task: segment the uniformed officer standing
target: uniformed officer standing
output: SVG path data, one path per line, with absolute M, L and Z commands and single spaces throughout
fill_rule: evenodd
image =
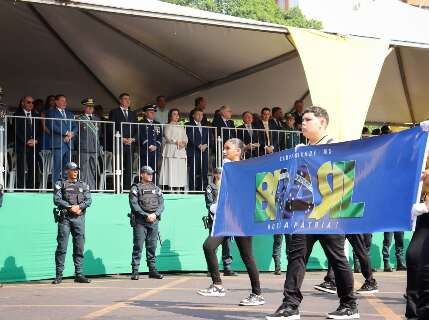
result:
M 56 270 L 56 277 L 52 284 L 60 284 L 62 281 L 62 275 L 64 268 L 64 264 L 67 248 L 69 234 L 72 233 L 73 243 L 73 257 L 75 268 L 75 282 L 82 283 L 88 283 L 91 281 L 85 277 L 83 273 L 84 246 L 85 232 L 85 214 L 86 210 L 91 204 L 91 199 L 89 187 L 86 183 L 78 179 L 79 168 L 75 162 L 70 162 L 66 164 L 67 179 L 56 181 L 54 189 L 54 202 L 57 207 L 55 215 L 55 219 L 58 224 L 57 247 L 55 254 Z
M 86 121 L 79 121 L 78 141 L 79 143 L 78 147 L 81 171 L 81 179 L 87 183 L 92 191 L 96 188 L 96 178 L 98 162 L 98 157 L 100 154 L 100 143 L 99 138 L 100 134 L 97 121 L 101 121 L 97 116 L 93 114 L 94 110 L 94 99 L 90 98 L 86 98 L 80 102 L 84 107 L 84 113 L 77 119 Z
M 149 271 L 149 278 L 162 279 L 163 275 L 159 274 L 156 269 L 155 260 L 155 256 L 157 244 L 158 232 L 158 226 L 161 215 L 164 209 L 164 204 L 163 195 L 160 189 L 152 182 L 154 170 L 149 166 L 143 166 L 140 171 L 140 182 L 132 184 L 129 195 L 129 202 L 131 210 L 131 224 L 133 228 L 133 235 L 132 270 L 131 280 L 139 280 L 139 269 L 143 244 L 145 241 L 146 251 L 146 258 Z

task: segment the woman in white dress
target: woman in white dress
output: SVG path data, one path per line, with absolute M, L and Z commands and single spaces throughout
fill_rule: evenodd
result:
M 186 147 L 188 140 L 184 126 L 179 123 L 180 115 L 178 109 L 171 109 L 168 114 L 168 123 L 164 129 L 163 139 L 162 162 L 160 178 L 160 185 L 168 186 L 173 190 L 183 190 L 187 184 L 187 158 Z

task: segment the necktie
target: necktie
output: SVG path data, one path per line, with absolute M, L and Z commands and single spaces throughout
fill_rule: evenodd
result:
M 62 117 L 65 118 L 66 118 L 66 115 L 64 110 L 61 110 Z
M 31 125 L 32 125 L 31 113 L 30 112 L 26 112 L 26 116 L 28 119 Z
M 202 135 L 202 130 L 201 123 L 198 123 L 198 126 L 201 137 Z
M 124 109 L 123 112 L 126 119 L 128 122 L 128 110 Z

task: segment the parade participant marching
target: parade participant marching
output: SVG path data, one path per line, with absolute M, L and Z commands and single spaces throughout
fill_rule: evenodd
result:
M 91 204 L 91 196 L 89 186 L 84 182 L 78 179 L 79 168 L 75 162 L 68 162 L 65 167 L 67 178 L 56 182 L 54 188 L 54 202 L 57 207 L 54 211 L 54 216 L 55 220 L 58 224 L 57 247 L 55 254 L 56 270 L 56 277 L 51 284 L 60 284 L 62 281 L 62 276 L 67 249 L 69 233 L 72 233 L 73 245 L 73 258 L 75 269 L 75 282 L 82 283 L 88 283 L 91 281 L 85 277 L 83 273 L 84 248 L 85 232 L 85 216 L 86 210 Z
M 294 234 L 290 237 L 289 246 L 287 271 L 284 286 L 284 298 L 282 303 L 275 313 L 265 317 L 267 320 L 284 319 L 293 320 L 300 319 L 299 306 L 303 298 L 300 290 L 303 282 L 306 270 L 306 259 L 310 254 L 315 243 L 319 241 L 333 269 L 337 285 L 337 293 L 340 299 L 340 304 L 336 311 L 328 313 L 327 317 L 330 319 L 358 319 L 360 316 L 358 311 L 356 298 L 353 292 L 353 276 L 346 256 L 344 250 L 345 236 L 337 234 Z M 309 141 L 309 145 L 319 145 L 332 143 L 333 139 L 329 137 L 326 130 L 329 122 L 329 116 L 325 109 L 318 107 L 311 107 L 303 112 L 302 132 Z
M 252 291 L 250 295 L 238 304 L 242 306 L 254 306 L 263 305 L 265 301 L 261 294 L 259 274 L 253 255 L 252 248 L 252 237 L 247 236 L 234 237 L 242 259 L 246 267 L 251 283 Z M 197 293 L 204 296 L 209 296 L 216 297 L 225 296 L 225 290 L 222 284 L 216 252 L 217 247 L 224 241 L 225 237 L 217 237 L 209 236 L 205 241 L 203 245 L 204 252 L 213 283 L 206 289 L 198 290 Z M 226 141 L 224 147 L 224 157 L 226 162 L 240 161 L 244 155 L 244 145 L 242 141 L 235 138 L 233 138 Z M 211 206 L 211 212 L 216 212 L 217 202 Z
M 140 182 L 132 184 L 129 195 L 129 202 L 131 210 L 130 218 L 133 229 L 133 242 L 132 263 L 131 261 L 132 271 L 131 280 L 139 280 L 139 269 L 143 244 L 145 241 L 147 265 L 149 270 L 149 278 L 160 279 L 164 276 L 158 273 L 156 267 L 155 258 L 157 243 L 160 217 L 164 209 L 164 204 L 163 195 L 161 189 L 152 182 L 154 171 L 150 166 L 143 166 L 140 170 Z
M 204 217 L 208 220 L 205 220 L 206 226 L 209 230 L 209 236 L 212 231 L 213 222 L 214 218 L 214 213 L 210 209 L 212 205 L 216 203 L 220 185 L 220 180 L 222 172 L 222 168 L 215 168 L 213 171 L 213 182 L 208 184 L 205 193 L 205 198 L 206 206 L 208 210 L 208 216 Z M 223 272 L 224 276 L 236 276 L 237 274 L 231 268 L 231 264 L 233 259 L 231 255 L 231 237 L 226 237 L 222 243 L 222 260 L 224 269 Z

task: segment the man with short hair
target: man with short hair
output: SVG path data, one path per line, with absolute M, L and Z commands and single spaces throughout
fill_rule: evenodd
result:
M 71 233 L 73 241 L 73 258 L 75 269 L 75 282 L 82 283 L 88 283 L 91 281 L 85 277 L 83 265 L 84 257 L 85 225 L 85 217 L 86 209 L 89 208 L 92 202 L 89 187 L 84 181 L 78 179 L 79 168 L 77 164 L 73 162 L 66 163 L 65 169 L 67 176 L 65 180 L 60 180 L 55 183 L 54 190 L 54 203 L 57 207 L 54 218 L 58 224 L 57 247 L 55 254 L 56 272 L 56 277 L 51 284 L 61 284 L 65 259 L 67 250 L 69 234 Z
M 207 102 L 205 98 L 200 96 L 201 97 L 197 97 L 194 101 L 194 109 L 190 111 L 189 116 L 189 121 L 192 122 L 193 120 L 193 112 L 194 114 L 195 110 L 199 110 L 203 112 L 203 118 L 201 121 L 201 125 L 204 126 L 211 126 L 211 124 L 207 119 L 206 114 L 205 116 L 205 111 L 207 104 Z
M 242 113 L 243 124 L 237 127 L 237 137 L 244 142 L 245 148 L 245 160 L 250 158 L 259 156 L 260 140 L 262 132 L 254 129 L 256 129 L 253 124 L 253 115 L 250 111 L 246 111 Z
M 133 228 L 133 242 L 132 263 L 131 261 L 132 271 L 131 280 L 139 280 L 139 269 L 143 244 L 145 241 L 147 265 L 149 270 L 149 278 L 160 279 L 164 277 L 157 272 L 155 259 L 159 227 L 159 223 L 164 207 L 163 195 L 160 188 L 153 183 L 153 178 L 154 170 L 149 166 L 143 166 L 140 170 L 140 182 L 132 184 L 129 195 L 129 203 L 131 210 L 131 225 Z
M 156 185 L 158 176 L 157 177 L 156 172 L 161 164 L 161 154 L 162 132 L 162 127 L 159 122 L 155 121 L 155 115 L 157 111 L 156 106 L 152 104 L 148 104 L 143 108 L 144 116 L 144 120 L 143 120 L 139 130 L 140 132 L 140 165 L 147 165 L 151 167 L 155 170 L 154 175 L 154 182 Z
M 15 127 L 13 137 L 15 140 L 16 164 L 17 178 L 17 189 L 34 189 L 38 188 L 38 176 L 39 174 L 37 156 L 38 152 L 38 142 L 37 135 L 40 129 L 40 124 L 39 120 L 35 119 L 38 115 L 34 110 L 33 99 L 31 96 L 26 96 L 21 99 L 21 104 L 14 114 L 14 121 Z
M 303 282 L 306 269 L 307 259 L 310 255 L 315 242 L 319 241 L 334 271 L 335 277 L 337 284 L 337 293 L 340 299 L 340 304 L 336 311 L 328 313 L 328 319 L 358 319 L 360 316 L 358 311 L 356 298 L 353 292 L 353 285 L 354 279 L 344 250 L 345 236 L 337 234 L 292 234 L 289 241 L 288 260 L 288 264 L 284 289 L 284 297 L 283 302 L 275 313 L 266 317 L 267 320 L 282 319 L 292 320 L 301 318 L 298 309 L 303 297 L 300 290 Z M 319 145 L 332 143 L 333 139 L 329 137 L 326 130 L 329 122 L 329 116 L 325 109 L 318 107 L 310 107 L 304 111 L 303 115 L 302 130 L 304 135 L 308 140 L 310 145 Z
M 137 126 L 129 123 L 137 123 L 137 116 L 135 112 L 130 109 L 131 101 L 130 94 L 126 93 L 122 93 L 119 97 L 120 105 L 119 107 L 110 111 L 109 116 L 109 121 L 115 122 L 115 131 L 119 131 L 121 133 L 122 145 L 122 158 L 121 164 L 123 168 L 122 177 L 123 175 L 123 189 L 129 189 L 131 185 L 132 173 L 133 151 L 138 132 L 137 131 Z
M 300 137 L 301 133 L 296 129 L 295 122 L 295 118 L 291 113 L 287 113 L 285 117 L 286 123 L 285 122 L 286 138 L 286 148 L 288 149 L 293 148 L 298 144 L 300 143 Z
M 46 111 L 46 121 L 45 119 L 46 126 L 51 133 L 51 141 L 53 156 L 53 173 L 52 178 L 53 184 L 65 175 L 64 169 L 68 162 L 71 161 L 71 151 L 77 131 L 77 126 L 74 120 L 74 114 L 66 109 L 67 107 L 67 100 L 64 94 L 59 94 L 55 96 L 56 108 Z M 57 120 L 53 120 L 48 118 L 59 119 Z
M 155 120 L 161 124 L 167 124 L 169 119 L 168 118 L 169 109 L 166 106 L 166 100 L 165 96 L 161 95 L 160 95 L 156 97 L 156 109 Z
M 260 129 L 263 129 L 263 132 L 261 144 L 261 153 L 262 155 L 266 154 L 270 154 L 277 151 L 278 141 L 276 136 L 272 130 L 275 130 L 274 124 L 271 120 L 271 111 L 268 107 L 264 107 L 261 111 L 261 118 Z
M 294 116 L 295 120 L 296 129 L 301 130 L 302 126 L 302 120 L 304 109 L 304 101 L 302 100 L 297 100 L 294 102 L 294 106 L 290 112 Z
M 95 102 L 93 98 L 86 98 L 81 101 L 81 105 L 84 107 L 84 113 L 78 117 L 79 121 L 78 142 L 79 163 L 81 168 L 81 179 L 87 183 L 92 191 L 96 188 L 96 178 L 98 166 L 98 157 L 100 154 L 100 135 L 99 124 L 100 118 L 94 114 L 94 108 Z
M 232 116 L 232 110 L 229 106 L 223 105 L 219 110 L 219 116 L 215 117 L 213 121 L 212 125 L 217 128 L 217 135 L 218 137 L 222 137 L 223 143 L 223 144 L 228 140 L 231 138 L 235 138 L 237 134 L 236 135 L 235 125 L 233 120 L 231 120 Z
M 273 127 L 275 131 L 273 133 L 278 143 L 278 150 L 276 151 L 281 151 L 285 149 L 286 149 L 287 139 L 286 140 L 286 135 L 283 131 L 285 130 L 284 116 L 283 111 L 280 107 L 276 107 L 272 108 L 272 117 L 271 122 L 273 123 Z
M 191 122 L 186 123 L 186 131 L 188 139 L 187 149 L 188 165 L 188 180 L 189 190 L 193 191 L 195 190 L 204 191 L 208 184 L 209 141 L 209 129 L 202 126 L 203 112 L 197 109 L 193 114 L 193 118 Z

